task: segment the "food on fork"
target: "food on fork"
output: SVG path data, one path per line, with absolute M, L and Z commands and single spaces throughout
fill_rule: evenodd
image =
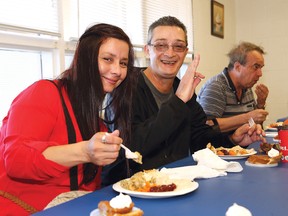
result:
M 170 179 L 168 175 L 159 171 L 160 170 L 152 169 L 151 170 L 147 170 L 141 171 L 133 175 L 131 178 L 122 180 L 120 182 L 121 187 L 122 187 L 129 190 L 141 192 L 161 192 L 174 191 L 177 187 L 175 183 L 172 182 L 175 180 Z
M 141 216 L 145 213 L 140 209 L 138 208 L 134 208 L 134 203 L 133 203 L 131 198 L 129 195 L 125 195 L 121 193 L 119 195 L 113 198 L 109 201 L 105 200 L 106 201 L 101 201 L 98 203 L 98 207 L 100 214 L 100 216 Z
M 133 152 L 138 156 L 137 158 L 133 158 L 133 162 L 134 161 L 137 163 L 142 164 L 142 155 L 137 151 Z
M 138 151 L 132 152 L 129 148 L 122 144 L 120 145 L 125 151 L 125 155 L 127 159 L 131 159 L 137 163 L 142 164 L 142 156 Z

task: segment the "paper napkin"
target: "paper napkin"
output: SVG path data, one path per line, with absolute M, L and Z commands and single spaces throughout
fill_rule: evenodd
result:
M 210 149 L 206 148 L 196 152 L 192 155 L 194 160 L 199 163 L 197 165 L 185 166 L 173 168 L 163 168 L 159 171 L 168 174 L 171 178 L 178 179 L 188 179 L 193 180 L 199 178 L 212 178 L 220 176 L 226 176 L 228 172 L 242 172 L 243 168 L 240 163 L 236 162 L 228 162 L 222 159 L 211 151 Z
M 207 148 L 205 148 L 194 153 L 192 156 L 195 161 L 198 162 L 197 165 L 202 165 L 216 170 L 220 170 L 228 172 L 240 172 L 244 169 L 243 168 L 240 163 L 236 162 L 229 162 L 222 159 L 217 155 Z
M 199 178 L 212 178 L 220 176 L 224 176 L 228 174 L 224 171 L 218 171 L 214 169 L 201 165 L 192 165 L 190 166 L 185 166 L 173 168 L 165 168 L 165 167 L 160 170 L 160 172 L 162 172 L 170 176 L 170 178 L 175 179 L 188 179 L 193 180 Z

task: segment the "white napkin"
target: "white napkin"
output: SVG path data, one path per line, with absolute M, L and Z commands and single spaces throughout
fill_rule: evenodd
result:
M 243 168 L 240 163 L 236 162 L 228 162 L 222 159 L 210 150 L 211 149 L 205 148 L 194 153 L 192 156 L 195 161 L 198 162 L 197 165 L 201 165 L 220 171 L 218 170 L 229 172 L 240 172 L 244 169 Z
M 194 159 L 198 163 L 197 165 L 185 166 L 173 168 L 163 168 L 159 171 L 167 174 L 173 179 L 188 179 L 193 180 L 197 178 L 212 178 L 220 176 L 226 176 L 228 172 L 242 172 L 243 168 L 240 163 L 236 162 L 228 162 L 222 159 L 211 151 L 210 149 L 206 148 L 196 152 L 192 155 Z
M 220 176 L 224 176 L 228 174 L 224 171 L 218 171 L 214 169 L 201 165 L 190 165 L 192 166 L 187 166 L 172 168 L 165 168 L 165 167 L 160 170 L 160 172 L 162 172 L 168 175 L 172 179 L 189 179 L 193 181 L 194 179 L 201 178 L 212 178 Z

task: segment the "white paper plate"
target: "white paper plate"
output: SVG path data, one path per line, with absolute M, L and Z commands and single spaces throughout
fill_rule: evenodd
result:
M 254 151 L 249 152 L 251 153 L 240 155 L 219 155 L 219 157 L 225 160 L 237 160 L 249 157 L 251 155 L 253 155 L 257 153 L 258 152 L 254 150 Z
M 268 131 L 278 131 L 278 129 L 276 128 L 267 126 L 266 129 Z
M 253 164 L 247 161 L 246 160 L 245 165 L 255 167 L 274 167 L 278 166 L 278 163 L 270 164 Z
M 94 209 L 94 210 L 90 212 L 90 216 L 101 216 L 100 213 L 99 209 L 97 208 L 98 209 Z M 132 211 L 135 210 L 139 209 L 140 208 L 134 207 L 133 207 Z
M 265 137 L 273 137 L 273 138 L 278 135 L 278 132 L 266 132 L 265 135 Z
M 189 179 L 184 179 L 188 182 L 185 182 L 185 186 L 181 187 L 182 186 L 176 183 L 179 181 L 183 181 L 183 179 L 175 179 L 172 181 L 176 184 L 177 188 L 173 191 L 163 192 L 140 192 L 128 190 L 124 188 L 120 185 L 120 181 L 114 184 L 113 185 L 112 187 L 115 191 L 130 195 L 131 196 L 141 198 L 148 198 L 152 199 L 157 198 L 165 198 L 182 195 L 189 193 L 195 190 L 199 187 L 199 184 L 197 182 L 188 180 Z
M 273 141 L 277 143 L 280 143 L 280 140 L 278 139 L 273 138 Z
M 267 127 L 266 125 L 266 130 L 271 131 L 278 131 L 278 128 L 276 127 L 271 127 L 269 124 Z M 276 126 L 282 126 L 283 124 L 283 122 L 278 122 L 274 123 L 278 125 Z M 271 125 L 272 125 L 272 124 L 271 123 Z

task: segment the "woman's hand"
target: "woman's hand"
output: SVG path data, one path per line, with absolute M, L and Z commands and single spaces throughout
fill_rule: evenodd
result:
M 55 162 L 64 166 L 72 167 L 76 165 L 90 162 L 95 164 L 101 166 L 107 165 L 113 162 L 117 159 L 122 141 L 122 140 L 119 136 L 119 132 L 120 131 L 116 130 L 111 133 L 99 132 L 94 135 L 90 140 L 86 141 L 82 141 L 77 143 L 64 145 L 51 146 L 44 150 L 42 153 L 45 158 Z
M 120 146 L 123 140 L 119 137 L 119 132 L 120 131 L 116 130 L 115 131 L 111 133 L 99 132 L 94 135 L 87 143 L 85 151 L 86 151 L 88 159 L 88 161 L 97 165 L 102 166 L 110 164 L 116 160 L 119 154 Z

